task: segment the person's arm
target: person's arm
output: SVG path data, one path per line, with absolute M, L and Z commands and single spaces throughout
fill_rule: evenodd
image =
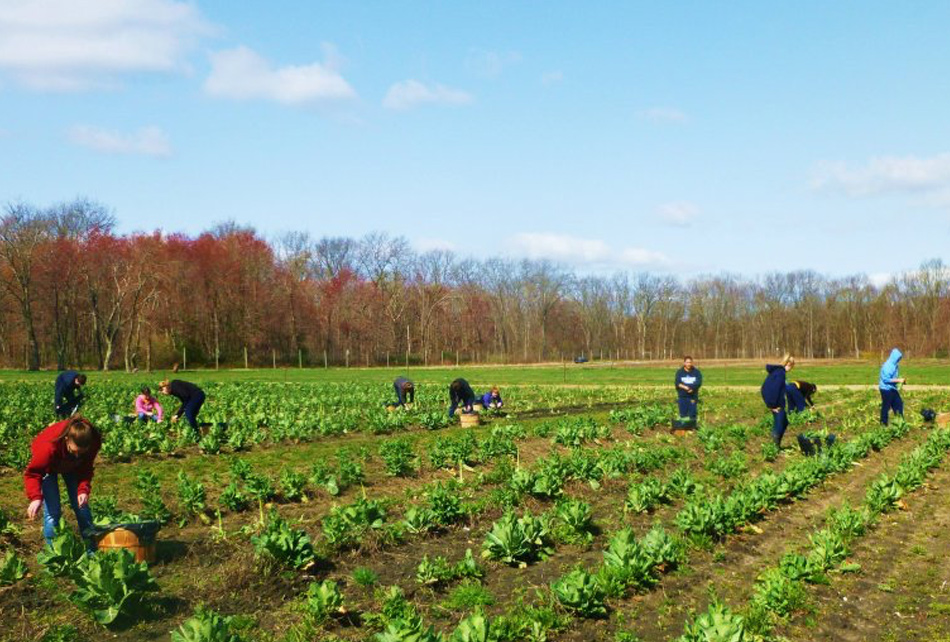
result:
M 157 421 L 161 422 L 163 418 L 163 409 L 161 405 L 157 400 L 153 404 L 153 409 L 154 415 Z
M 147 413 L 147 410 L 145 406 L 146 401 L 144 395 L 139 395 L 135 401 L 135 411 L 137 415 Z
M 51 464 L 54 449 L 53 445 L 48 442 L 44 442 L 39 444 L 34 444 L 31 449 L 31 459 L 26 468 L 24 474 L 24 487 L 27 498 L 31 501 L 42 500 L 43 495 L 42 493 L 41 480 L 47 473 Z

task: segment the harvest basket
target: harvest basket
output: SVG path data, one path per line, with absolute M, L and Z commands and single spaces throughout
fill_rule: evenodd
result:
M 480 422 L 478 413 L 464 413 L 460 414 L 460 423 L 462 427 L 473 427 L 478 426 Z
M 134 553 L 137 562 L 144 561 L 150 563 L 154 562 L 156 558 L 156 550 L 155 537 L 162 524 L 156 521 L 146 521 L 138 523 L 116 524 L 96 528 L 93 536 L 96 540 L 98 550 L 106 551 L 118 549 L 127 549 Z
M 483 404 L 479 402 L 480 403 L 474 403 L 473 406 L 473 411 L 477 413 L 484 412 L 485 408 Z
M 944 427 L 950 424 L 950 413 L 939 413 L 935 419 L 937 426 Z

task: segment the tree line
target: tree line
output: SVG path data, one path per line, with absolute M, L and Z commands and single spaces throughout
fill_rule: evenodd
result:
M 912 355 L 946 357 L 950 346 L 950 271 L 938 258 L 878 286 L 862 274 L 833 279 L 808 270 L 749 278 L 725 274 L 683 279 L 646 272 L 599 276 L 581 275 L 548 260 L 470 259 L 442 250 L 415 252 L 404 238 L 378 232 L 357 238 L 315 236 L 296 231 L 268 241 L 252 229 L 227 222 L 196 236 L 159 232 L 117 235 L 114 216 L 102 204 L 82 199 L 45 208 L 23 203 L 7 204 L 0 222 L 0 365 L 13 368 L 74 367 L 126 370 L 164 368 L 184 361 L 190 366 L 292 366 L 540 362 L 575 358 L 674 359 L 688 353 L 698 358 L 767 358 L 787 350 L 807 358 L 860 358 L 899 345 Z

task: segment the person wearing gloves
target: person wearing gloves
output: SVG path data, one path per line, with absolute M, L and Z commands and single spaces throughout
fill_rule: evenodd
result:
M 86 375 L 73 370 L 66 370 L 59 374 L 55 382 L 54 408 L 57 417 L 61 419 L 67 418 L 77 411 L 83 400 L 81 387 L 86 384 Z
M 485 409 L 501 409 L 504 404 L 498 386 L 492 386 L 492 388 L 481 396 L 480 401 Z
M 151 420 L 157 422 L 161 422 L 163 417 L 163 409 L 161 405 L 153 395 L 148 387 L 143 387 L 140 394 L 135 401 L 135 411 L 138 418 L 143 424 Z
M 817 385 L 803 381 L 794 381 L 786 384 L 786 394 L 788 409 L 789 412 L 804 412 L 806 405 L 810 407 L 814 405 L 812 397 L 817 390 Z
M 675 373 L 675 385 L 677 393 L 677 400 L 680 418 L 688 418 L 695 422 L 697 418 L 698 392 L 702 385 L 702 375 L 699 369 L 694 366 L 692 357 L 687 355 L 684 359 L 683 366 Z
M 786 410 L 786 375 L 794 366 L 795 360 L 786 352 L 780 364 L 770 364 L 766 365 L 767 376 L 761 388 L 761 395 L 766 406 L 773 414 L 773 426 L 771 434 L 772 439 L 776 446 L 780 448 L 782 438 L 788 425 Z
M 476 396 L 468 382 L 462 378 L 457 378 L 449 386 L 450 400 L 449 417 L 453 417 L 457 408 L 462 407 L 462 412 L 469 413 L 473 411 L 473 406 Z
M 59 476 L 63 478 L 69 503 L 77 519 L 81 535 L 94 525 L 89 503 L 95 460 L 101 446 L 101 434 L 86 418 L 75 416 L 48 426 L 35 437 L 31 445 L 31 458 L 24 473 L 24 489 L 29 502 L 27 510 L 27 518 L 32 521 L 43 508 L 43 534 L 47 544 L 51 544 L 62 516 Z M 87 550 L 94 550 L 94 544 L 87 542 Z
M 393 384 L 397 398 L 396 407 L 404 407 L 407 403 L 410 404 L 414 403 L 414 383 L 406 377 L 401 377 L 396 378 Z
M 898 386 L 905 383 L 907 379 L 899 377 L 899 363 L 903 357 L 902 353 L 898 348 L 894 348 L 886 361 L 882 364 L 879 377 L 879 387 L 881 398 L 880 424 L 887 425 L 890 411 L 892 411 L 903 418 L 903 403 Z
M 201 435 L 198 427 L 197 416 L 205 400 L 205 394 L 203 390 L 193 383 L 180 380 L 171 380 L 160 383 L 160 389 L 163 394 L 174 396 L 180 400 L 181 404 L 176 413 L 172 416 L 171 421 L 176 422 L 184 415 L 196 437 Z

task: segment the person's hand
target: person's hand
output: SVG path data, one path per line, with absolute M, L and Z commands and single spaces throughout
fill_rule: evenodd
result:
M 82 493 L 84 494 L 78 494 L 77 499 L 77 503 L 80 508 L 85 507 L 88 503 L 88 494 Z
M 42 504 L 42 500 L 36 499 L 38 500 L 32 500 L 28 506 L 27 511 L 27 516 L 29 520 L 33 520 L 38 513 Z
M 693 390 L 693 389 L 687 386 L 686 385 L 685 390 L 688 394 L 692 394 Z
M 770 408 L 771 412 L 778 414 L 781 410 L 781 408 Z
M 906 378 L 901 378 L 897 381 L 902 385 L 906 383 Z

